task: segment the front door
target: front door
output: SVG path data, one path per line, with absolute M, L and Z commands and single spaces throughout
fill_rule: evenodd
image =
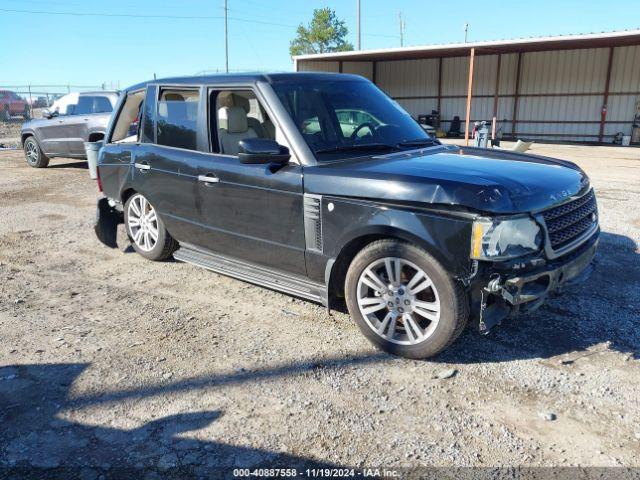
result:
M 201 160 L 198 167 L 200 216 L 203 227 L 197 240 L 197 244 L 215 252 L 294 274 L 305 274 L 305 246 L 303 212 L 302 167 L 294 162 L 280 168 L 268 165 L 241 164 L 238 158 L 238 140 L 249 137 L 278 138 L 265 110 L 259 103 L 253 91 L 248 90 L 219 91 L 210 93 L 210 124 L 214 129 L 211 136 L 214 151 Z
M 213 154 L 199 163 L 199 184 L 200 208 L 203 228 L 197 243 L 212 251 L 295 274 L 305 274 L 305 248 L 303 215 L 302 170 L 299 165 L 288 165 L 274 172 L 269 165 L 242 165 L 237 158 Z
M 64 156 L 69 154 L 68 143 L 68 122 L 71 117 L 64 115 L 59 115 L 43 121 L 42 125 L 38 125 L 36 134 L 40 145 L 45 154 L 50 155 L 55 155 Z

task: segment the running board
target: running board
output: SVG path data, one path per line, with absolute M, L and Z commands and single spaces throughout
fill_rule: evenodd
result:
M 326 306 L 327 302 L 326 289 L 324 285 L 282 272 L 206 251 L 191 245 L 183 244 L 173 255 L 176 260 L 196 265 L 215 272 L 261 286 L 320 303 Z

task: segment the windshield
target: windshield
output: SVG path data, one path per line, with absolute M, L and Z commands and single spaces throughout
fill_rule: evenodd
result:
M 434 144 L 433 140 L 406 111 L 370 82 L 362 80 L 323 80 L 316 82 L 276 82 L 273 87 L 307 143 L 319 161 L 327 161 L 347 157 L 360 156 L 372 153 L 381 153 Z

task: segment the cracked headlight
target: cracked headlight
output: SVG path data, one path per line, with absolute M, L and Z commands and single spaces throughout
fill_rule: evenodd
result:
M 472 233 L 471 258 L 479 260 L 499 260 L 517 257 L 539 251 L 542 241 L 542 233 L 539 225 L 530 217 L 519 217 L 517 218 L 480 218 L 474 221 Z

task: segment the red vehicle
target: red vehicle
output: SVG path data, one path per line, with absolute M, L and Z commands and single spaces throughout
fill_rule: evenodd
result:
M 4 90 L 0 90 L 0 120 L 7 121 L 11 120 L 11 116 L 17 115 L 21 116 L 26 120 L 30 118 L 30 109 L 27 101 L 12 91 Z

